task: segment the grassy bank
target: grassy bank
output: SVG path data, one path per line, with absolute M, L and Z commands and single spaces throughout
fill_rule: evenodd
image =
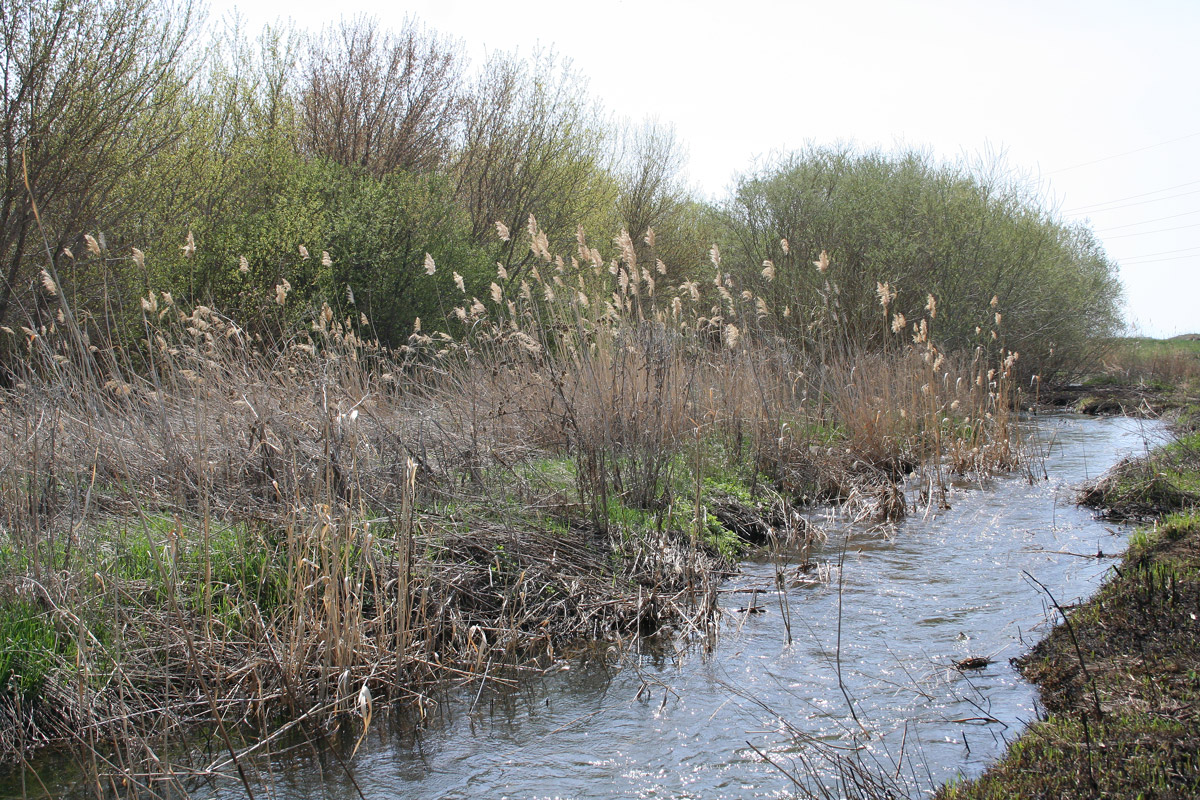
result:
M 1114 340 L 1103 351 L 1095 369 L 1076 383 L 1058 385 L 1045 392 L 1040 399 L 1044 404 L 1072 409 L 1087 414 L 1116 414 L 1128 416 L 1155 416 L 1180 410 L 1200 401 L 1200 340 L 1189 335 L 1166 339 L 1127 337 Z
M 1197 506 L 1200 480 L 1200 439 L 1193 414 L 1183 418 L 1178 438 L 1144 460 L 1122 462 L 1082 498 L 1114 518 L 1153 520 L 1134 536 L 1120 565 L 1094 598 L 1068 611 L 1063 622 L 1018 663 L 1023 674 L 1040 687 L 1048 718 L 1035 723 L 1010 749 L 1007 757 L 974 782 L 944 788 L 939 796 L 945 799 L 1029 797 L 1054 798 L 1191 798 L 1200 795 L 1200 516 Z
M 40 287 L 48 325 L 2 330 L 23 357 L 11 364 L 0 400 L 0 671 L 0 755 L 15 760 L 44 745 L 69 746 L 96 781 L 138 773 L 143 789 L 217 771 L 242 775 L 274 738 L 297 728 L 314 740 L 337 728 L 361 733 L 394 702 L 428 708 L 434 686 L 480 681 L 580 640 L 621 639 L 670 628 L 698 640 L 714 634 L 715 588 L 742 546 L 815 535 L 795 511 L 813 501 L 847 503 L 865 518 L 898 519 L 910 509 L 899 482 L 917 480 L 924 503 L 941 503 L 951 475 L 1011 468 L 1023 458 L 1012 417 L 1019 393 L 998 310 L 973 354 L 945 355 L 935 345 L 936 301 L 918 323 L 889 312 L 895 291 L 880 285 L 881 318 L 894 337 L 884 351 L 860 349 L 841 325 L 832 288 L 828 315 L 812 329 L 818 345 L 795 348 L 772 334 L 766 303 L 719 270 L 720 255 L 712 249 L 718 305 L 702 304 L 694 281 L 672 283 L 662 262 L 643 267 L 626 234 L 618 238 L 621 256 L 605 263 L 579 234 L 580 260 L 553 257 L 532 218 L 527 232 L 536 262 L 517 280 L 500 267 L 486 304 L 460 288 L 441 298 L 456 335 L 415 330 L 399 350 L 379 345 L 366 315 L 353 308 L 314 307 L 297 329 L 285 281 L 244 321 L 205 306 L 180 307 L 167 292 L 150 293 L 140 300 L 141 342 L 112 337 L 104 319 L 77 317 L 48 272 Z M 212 731 L 219 757 L 165 761 L 200 724 Z

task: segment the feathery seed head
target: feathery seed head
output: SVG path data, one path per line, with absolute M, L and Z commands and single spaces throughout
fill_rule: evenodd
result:
M 628 265 L 632 266 L 636 265 L 636 254 L 633 242 L 627 230 L 622 229 L 619 235 L 614 238 L 614 244 L 618 247 L 621 252 L 621 257 Z
M 501 221 L 496 221 L 495 225 L 497 233 L 501 241 L 507 242 L 510 241 L 510 232 L 508 227 Z
M 822 250 L 817 261 L 813 262 L 818 271 L 823 274 L 829 269 L 830 263 L 830 259 L 826 250 Z
M 424 267 L 426 275 L 433 275 L 436 271 L 436 267 L 435 262 L 430 253 L 426 252 L 424 259 Z
M 877 282 L 877 286 L 876 290 L 880 305 L 886 310 L 890 304 L 897 297 L 897 292 L 891 288 L 889 282 Z
M 771 260 L 764 260 L 763 263 L 762 276 L 769 282 L 773 281 L 775 274 L 775 266 Z

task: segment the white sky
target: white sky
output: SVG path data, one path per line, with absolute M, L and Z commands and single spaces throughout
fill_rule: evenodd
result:
M 1039 180 L 1044 195 L 1069 218 L 1089 219 L 1111 255 L 1121 264 L 1129 322 L 1146 335 L 1163 336 L 1200 331 L 1200 158 L 1200 3 L 1193 0 L 775 0 L 664 0 L 573 2 L 569 0 L 413 0 L 404 4 L 379 0 L 212 0 L 211 19 L 236 6 L 253 27 L 286 18 L 312 31 L 337 18 L 367 12 L 397 27 L 407 13 L 446 35 L 461 39 L 475 66 L 490 51 L 552 46 L 588 78 L 591 92 L 616 116 L 672 122 L 690 152 L 690 181 L 709 197 L 720 198 L 734 175 L 774 151 L 844 141 L 890 149 L 903 145 L 924 148 L 945 159 L 1001 151 L 1010 166 Z

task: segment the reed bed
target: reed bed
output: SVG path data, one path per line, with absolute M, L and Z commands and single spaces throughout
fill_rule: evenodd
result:
M 425 708 L 444 681 L 485 680 L 496 666 L 520 664 L 571 642 L 673 630 L 712 631 L 716 584 L 729 567 L 736 535 L 718 521 L 713 484 L 770 502 L 762 528 L 775 537 L 809 537 L 793 510 L 812 501 L 846 502 L 885 522 L 917 505 L 943 503 L 949 475 L 1009 469 L 1022 458 L 1012 414 L 1019 401 L 1014 354 L 1004 350 L 1000 310 L 973 353 L 946 355 L 935 345 L 936 300 L 916 324 L 890 312 L 891 288 L 880 285 L 881 312 L 893 338 L 883 352 L 862 349 L 837 327 L 836 266 L 822 253 L 813 268 L 828 274 L 826 309 L 806 344 L 788 342 L 756 289 L 735 285 L 712 248 L 712 281 L 673 280 L 649 236 L 640 250 L 622 233 L 605 260 L 580 231 L 575 255 L 555 256 L 531 217 L 529 261 L 518 271 L 501 268 L 487 298 L 443 297 L 449 327 L 430 334 L 417 325 L 406 346 L 388 350 L 373 340 L 370 321 L 353 308 L 313 307 L 303 328 L 289 324 L 286 281 L 263 304 L 253 325 L 155 291 L 141 299 L 141 341 L 123 342 L 105 320 L 72 309 L 47 271 L 42 292 L 46 323 L 6 332 L 15 351 L 0 400 L 0 606 L 9 639 L 0 657 L 6 680 L 0 705 L 0 755 L 17 760 L 42 745 L 72 745 L 100 792 L 118 774 L 153 794 L 183 775 L 246 774 L 271 732 L 299 727 L 313 737 L 339 726 L 360 730 L 398 701 Z M 164 756 L 197 725 L 209 725 L 226 754 L 205 764 L 171 765 Z

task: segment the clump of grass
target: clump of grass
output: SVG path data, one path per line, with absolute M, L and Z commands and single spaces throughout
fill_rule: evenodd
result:
M 1104 379 L 1124 384 L 1141 386 L 1154 391 L 1167 392 L 1177 389 L 1186 390 L 1200 387 L 1200 339 L 1193 335 L 1164 339 L 1133 337 L 1115 340 L 1102 359 Z

